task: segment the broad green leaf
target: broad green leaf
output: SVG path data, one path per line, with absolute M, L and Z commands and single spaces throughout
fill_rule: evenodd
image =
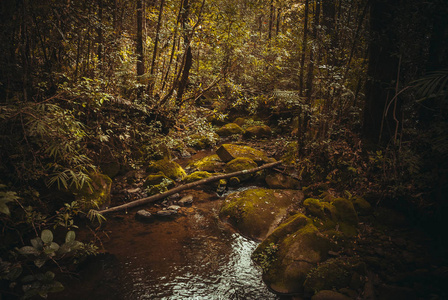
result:
M 36 258 L 38 259 L 34 260 L 34 263 L 36 267 L 40 268 L 45 264 L 46 260 L 45 258 Z
M 42 250 L 43 248 L 43 243 L 41 238 L 40 237 L 36 237 L 36 238 L 31 239 L 31 242 L 32 246 L 38 250 Z
M 10 216 L 10 211 L 9 209 L 5 203 L 0 203 L 0 212 L 9 216 Z
M 24 246 L 18 250 L 20 254 L 25 255 L 31 255 L 31 254 L 35 255 L 39 255 L 40 252 L 35 248 L 31 246 Z
M 57 281 L 53 281 L 55 282 L 52 282 L 50 289 L 48 291 L 52 293 L 60 292 L 64 290 L 64 286 L 62 285 L 63 284 Z
M 71 242 L 75 240 L 76 235 L 74 231 L 68 231 L 66 235 L 65 242 L 67 243 Z
M 50 230 L 46 229 L 42 231 L 41 236 L 42 241 L 46 244 L 51 243 L 53 240 L 53 234 Z

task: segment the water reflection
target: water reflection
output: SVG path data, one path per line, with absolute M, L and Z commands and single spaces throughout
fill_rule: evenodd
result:
M 96 300 L 105 299 L 135 300 L 152 299 L 205 299 L 209 300 L 256 299 L 279 299 L 267 289 L 261 279 L 261 272 L 252 261 L 250 255 L 258 244 L 241 236 L 219 221 L 217 214 L 222 200 L 211 201 L 203 195 L 195 197 L 202 200 L 184 211 L 181 215 L 172 220 L 143 223 L 136 221 L 132 215 L 124 215 L 118 218 L 110 218 L 107 223 L 108 238 L 104 242 L 104 247 L 111 253 L 100 259 L 96 259 L 82 275 L 79 281 L 69 279 L 66 284 L 67 289 L 62 293 L 49 298 L 56 299 L 92 299 Z
M 179 261 L 169 259 L 171 249 L 165 249 L 166 257 L 161 256 L 157 249 L 152 253 L 158 256 L 143 267 L 141 257 L 128 257 L 123 270 L 128 282 L 123 288 L 125 292 L 124 299 L 247 299 L 279 299 L 266 288 L 261 279 L 261 272 L 251 260 L 251 254 L 258 244 L 220 226 L 213 220 L 213 216 L 202 215 L 194 217 L 190 216 L 189 222 L 193 222 L 189 227 L 196 230 L 192 231 L 187 230 L 183 240 L 181 250 L 183 252 Z

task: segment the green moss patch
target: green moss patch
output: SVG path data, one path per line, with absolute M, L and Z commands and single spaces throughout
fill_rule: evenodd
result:
M 219 148 L 217 149 L 216 153 L 223 162 L 228 162 L 238 157 L 244 157 L 249 158 L 256 162 L 258 165 L 269 162 L 272 162 L 273 159 L 269 159 L 266 154 L 262 151 L 246 146 L 231 144 L 224 144 Z
M 213 172 L 218 172 L 222 170 L 224 163 L 219 157 L 219 156 L 215 154 L 213 155 L 207 156 L 196 161 L 189 163 L 187 167 L 189 169 L 202 171 Z
M 198 171 L 186 176 L 183 180 L 183 182 L 188 183 L 189 183 L 201 180 L 207 178 L 214 176 L 210 173 L 205 171 Z
M 234 123 L 229 123 L 219 128 L 216 132 L 217 134 L 222 137 L 226 137 L 237 134 L 243 134 L 244 130 L 238 125 Z
M 160 172 L 161 172 L 166 176 L 173 180 L 181 180 L 186 176 L 186 172 L 184 170 L 180 165 L 173 161 L 167 159 L 164 159 L 156 161 L 150 163 L 147 168 L 146 171 L 151 174 L 156 174 Z
M 234 193 L 227 196 L 220 211 L 220 217 L 226 220 L 243 234 L 252 238 L 261 239 L 265 237 L 277 224 L 285 215 L 289 206 L 295 204 L 300 201 L 303 197 L 300 192 L 295 191 L 275 190 L 263 189 L 252 189 Z

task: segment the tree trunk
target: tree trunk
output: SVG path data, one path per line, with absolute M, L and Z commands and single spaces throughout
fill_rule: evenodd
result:
M 304 25 L 304 29 L 302 47 L 302 55 L 300 63 L 299 85 L 299 91 L 301 96 L 304 96 L 304 79 L 305 61 L 307 48 L 308 30 L 309 5 L 309 0 L 305 0 L 305 8 Z
M 396 80 L 398 67 L 398 59 L 395 54 L 397 51 L 393 33 L 394 10 L 400 5 L 400 0 L 373 0 L 371 3 L 370 22 L 371 34 L 368 71 L 366 86 L 366 99 L 364 111 L 363 136 L 373 142 L 388 142 L 392 136 L 394 131 L 395 125 L 393 110 L 389 109 L 387 114 L 385 114 L 386 109 L 389 102 L 393 97 L 395 87 L 392 82 Z M 400 111 L 400 104 L 398 104 L 397 111 Z
M 143 41 L 143 0 L 137 0 L 137 38 L 136 42 L 137 68 L 137 76 L 140 83 L 141 79 L 145 72 L 144 67 Z M 143 88 L 139 87 L 137 91 L 137 99 L 141 99 L 143 95 Z
M 158 18 L 156 29 L 155 39 L 153 52 L 150 70 L 150 77 L 148 85 L 148 93 L 151 97 L 152 96 L 156 78 L 155 77 L 154 72 L 155 74 L 155 64 L 157 56 L 158 45 L 160 37 L 160 30 L 162 21 L 164 2 L 166 1 L 162 0 L 160 2 Z

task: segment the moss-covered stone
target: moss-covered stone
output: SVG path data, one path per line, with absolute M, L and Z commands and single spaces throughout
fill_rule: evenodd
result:
M 344 198 L 335 198 L 331 203 L 335 208 L 335 217 L 338 219 L 336 220 L 353 226 L 357 226 L 358 222 L 358 219 L 357 214 L 352 203 L 348 200 Z
M 352 288 L 356 289 L 360 288 L 360 280 L 361 276 L 366 274 L 366 264 L 354 258 L 333 258 L 335 259 L 330 259 L 320 264 L 309 272 L 304 283 L 305 292 L 310 293 L 315 293 L 324 290 L 329 290 L 333 289 L 338 290 L 342 288 Z
M 309 198 L 302 202 L 308 216 L 315 217 L 314 223 L 321 231 L 332 230 L 332 229 L 339 230 L 347 236 L 353 236 L 357 234 L 357 230 L 356 229 L 358 222 L 357 214 L 352 204 L 349 200 L 342 198 L 337 198 L 330 202 L 318 199 Z
M 363 216 L 371 215 L 373 212 L 373 210 L 371 204 L 363 198 L 361 197 L 356 196 L 350 198 L 351 202 L 352 202 L 355 209 L 358 213 L 358 215 Z
M 228 162 L 238 157 L 246 157 L 251 159 L 259 165 L 265 163 L 274 161 L 276 160 L 268 158 L 266 154 L 262 151 L 246 146 L 231 144 L 224 144 L 216 150 L 216 153 L 223 162 Z
M 266 125 L 263 125 L 259 126 L 251 126 L 247 128 L 246 129 L 243 135 L 244 138 L 264 138 L 269 137 L 272 135 L 272 131 L 270 127 Z
M 219 158 L 220 157 L 216 154 L 208 156 L 207 156 L 196 161 L 189 163 L 187 167 L 189 169 L 202 171 L 213 172 L 217 172 L 221 171 L 224 165 L 224 162 Z
M 295 142 L 288 143 L 286 147 L 283 155 L 281 158 L 282 161 L 286 164 L 291 164 L 295 163 L 298 158 L 298 145 L 297 141 L 293 141 Z
M 298 180 L 286 175 L 277 172 L 275 173 L 271 173 L 267 175 L 266 174 L 265 180 L 267 184 L 270 188 L 287 189 L 299 189 L 300 187 L 300 183 Z
M 224 171 L 225 173 L 229 173 L 252 169 L 252 168 L 256 168 L 258 166 L 252 159 L 245 157 L 239 157 L 227 163 L 224 167 Z M 245 174 L 243 175 L 237 177 L 242 181 L 251 178 L 252 174 Z
M 303 202 L 303 206 L 306 210 L 307 215 L 315 217 L 322 219 L 328 218 L 332 218 L 335 213 L 335 209 L 333 205 L 331 203 L 322 201 L 318 199 L 312 198 L 308 198 Z
M 174 184 L 173 180 L 166 176 L 165 176 L 163 172 L 158 172 L 160 173 L 148 175 L 145 179 L 143 186 L 146 189 L 147 193 L 151 195 L 164 192 L 170 188 L 174 187 L 175 184 Z
M 245 118 L 239 117 L 235 119 L 233 123 L 234 123 L 240 126 L 241 127 L 243 127 L 247 121 L 247 119 Z
M 183 180 L 183 182 L 188 183 L 189 183 L 201 180 L 207 178 L 214 176 L 210 173 L 206 171 L 197 171 L 193 173 L 186 176 Z
M 238 125 L 234 123 L 229 123 L 219 128 L 216 132 L 217 134 L 222 137 L 226 137 L 237 134 L 243 134 L 244 132 L 244 130 Z
M 220 211 L 220 217 L 226 220 L 243 234 L 252 238 L 262 239 L 276 227 L 281 219 L 286 215 L 288 207 L 301 201 L 303 197 L 301 193 L 297 191 L 258 189 L 252 189 L 234 193 L 227 196 Z
M 164 159 L 153 162 L 151 162 L 148 166 L 146 170 L 148 173 L 152 174 L 156 174 L 160 172 L 161 172 L 166 176 L 173 180 L 181 180 L 186 176 L 186 172 L 184 170 L 180 165 L 173 161 L 167 159 Z
M 263 277 L 264 282 L 273 290 L 278 293 L 302 293 L 304 289 L 303 284 L 309 271 L 320 262 L 326 259 L 327 254 L 332 245 L 329 239 L 322 235 L 313 223 L 311 219 L 302 214 L 296 214 L 271 233 L 257 248 L 254 252 L 253 257 L 256 262 L 258 257 L 263 257 L 266 247 L 272 243 L 278 245 L 278 251 L 276 252 L 271 264 L 264 270 Z
M 89 174 L 91 180 L 90 185 L 84 184 L 81 189 L 72 189 L 72 191 L 75 195 L 76 199 L 82 204 L 83 209 L 97 209 L 104 206 L 110 205 L 110 196 L 112 181 L 107 175 L 102 174 L 98 173 Z

